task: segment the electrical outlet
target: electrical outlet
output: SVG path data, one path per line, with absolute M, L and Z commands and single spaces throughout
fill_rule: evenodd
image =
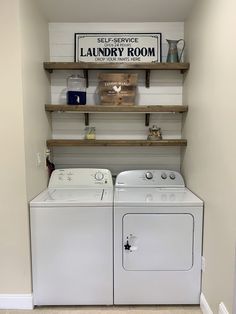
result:
M 36 163 L 37 167 L 40 167 L 42 164 L 42 160 L 41 155 L 38 151 L 36 154 Z
M 204 257 L 202 255 L 201 260 L 201 266 L 202 272 L 205 272 L 206 265 L 206 261 Z

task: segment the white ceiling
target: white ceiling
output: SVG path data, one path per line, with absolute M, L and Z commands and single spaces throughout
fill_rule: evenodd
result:
M 189 13 L 195 0 L 37 0 L 45 15 L 49 22 L 79 22 L 83 23 L 90 22 L 117 22 L 115 23 L 124 22 L 176 22 L 185 20 Z

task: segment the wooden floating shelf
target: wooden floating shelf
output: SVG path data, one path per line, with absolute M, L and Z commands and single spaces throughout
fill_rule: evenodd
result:
M 106 69 L 137 70 L 177 70 L 184 71 L 184 72 L 188 70 L 190 65 L 189 63 L 105 63 L 87 62 L 89 63 L 83 62 L 44 62 L 44 69 L 50 72 L 54 70 L 84 70 L 82 69 L 91 70 L 100 69 L 104 70 Z
M 150 70 L 178 70 L 182 73 L 186 72 L 189 69 L 190 65 L 189 63 L 105 63 L 87 62 L 89 63 L 83 62 L 44 62 L 44 69 L 51 73 L 55 70 L 84 70 L 84 75 L 86 79 L 87 86 L 88 88 L 88 70 L 146 70 L 146 87 L 150 87 Z
M 145 106 L 147 105 L 124 106 L 115 106 L 93 105 L 69 105 L 61 104 L 63 105 L 45 104 L 45 110 L 49 112 L 69 112 L 92 113 L 100 113 L 98 112 L 105 113 L 148 113 L 183 113 L 188 111 L 188 106 L 180 105 L 153 105 Z
M 145 113 L 145 126 L 149 126 L 150 116 L 151 113 L 183 113 L 188 111 L 188 106 L 178 105 L 157 105 L 147 106 L 143 105 L 129 106 L 114 106 L 92 105 L 64 105 L 66 104 L 59 105 L 45 104 L 45 110 L 49 112 L 71 112 L 84 113 L 85 117 L 85 125 L 89 125 L 89 113 Z
M 187 146 L 187 140 L 185 139 L 166 139 L 158 141 L 138 140 L 81 140 L 55 139 L 50 139 L 52 140 L 47 140 L 47 146 L 50 147 L 62 147 L 83 146 L 111 146 L 116 147 L 127 146 L 131 147 L 137 146 L 135 147 L 144 146 L 177 146 Z

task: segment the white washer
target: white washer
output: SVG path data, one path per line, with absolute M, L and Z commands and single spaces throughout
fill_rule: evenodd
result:
M 113 185 L 110 171 L 103 169 L 61 169 L 53 172 L 47 189 L 30 202 L 32 260 L 34 305 L 72 305 L 113 304 L 113 217 Z
M 185 187 L 182 176 L 177 172 L 165 170 L 152 170 L 148 171 L 137 170 L 133 171 L 125 171 L 118 175 L 116 182 L 114 200 L 114 304 L 199 304 L 201 287 L 201 258 L 202 236 L 203 202 Z

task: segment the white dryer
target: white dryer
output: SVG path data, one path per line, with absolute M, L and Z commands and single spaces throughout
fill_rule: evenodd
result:
M 151 171 L 134 170 L 136 171 L 126 171 L 119 174 L 116 180 L 114 200 L 114 304 L 199 304 L 201 287 L 201 262 L 202 236 L 203 202 L 186 188 L 182 177 L 179 173 L 172 171 L 149 170 Z
M 60 169 L 53 172 L 47 189 L 30 202 L 30 208 L 33 284 L 34 305 L 70 305 L 113 304 L 113 196 L 113 185 L 110 171 L 102 169 Z

